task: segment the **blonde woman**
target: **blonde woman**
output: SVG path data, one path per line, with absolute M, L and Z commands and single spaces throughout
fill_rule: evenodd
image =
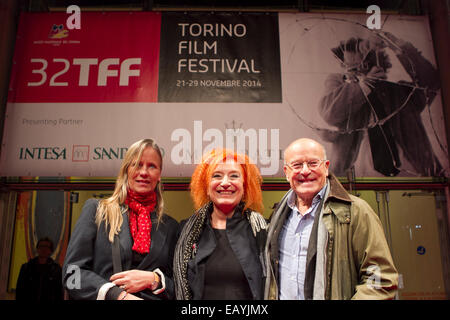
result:
M 178 224 L 174 219 L 163 213 L 163 203 L 161 183 L 162 157 L 160 149 L 152 139 L 143 139 L 131 145 L 124 158 L 117 178 L 113 195 L 109 198 L 100 201 L 93 199 L 86 201 L 79 219 L 72 234 L 63 266 L 63 283 L 71 299 L 127 300 L 138 299 L 172 299 L 174 295 L 174 286 L 172 278 L 172 264 L 174 248 L 177 240 Z M 120 249 L 114 251 L 114 247 Z

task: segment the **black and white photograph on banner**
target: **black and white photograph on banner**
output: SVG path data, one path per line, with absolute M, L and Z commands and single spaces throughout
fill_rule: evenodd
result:
M 388 177 L 403 176 L 445 176 L 448 170 L 447 145 L 444 136 L 443 116 L 440 98 L 440 83 L 428 32 L 419 26 L 425 22 L 399 17 L 386 16 L 380 30 L 370 30 L 365 24 L 363 17 L 338 15 L 304 16 L 287 16 L 280 20 L 280 34 L 284 59 L 283 70 L 289 81 L 284 81 L 286 102 L 301 126 L 307 126 L 320 139 L 331 146 L 330 158 L 333 164 L 332 171 L 339 176 L 346 176 L 348 171 L 353 169 L 359 175 L 384 176 Z M 307 59 L 300 57 L 315 57 Z

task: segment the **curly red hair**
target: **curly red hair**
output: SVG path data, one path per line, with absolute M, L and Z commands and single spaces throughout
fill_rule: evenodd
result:
M 251 163 L 249 158 L 247 155 L 239 154 L 231 150 L 225 149 L 214 149 L 204 155 L 200 164 L 198 164 L 193 173 L 191 180 L 190 187 L 191 197 L 194 203 L 195 210 L 197 210 L 210 201 L 207 191 L 209 184 L 210 184 L 213 172 L 219 163 L 222 163 L 230 160 L 240 164 L 243 172 L 244 182 L 244 195 L 242 201 L 245 202 L 244 210 L 248 208 L 257 212 L 263 212 L 263 206 L 261 186 L 262 180 L 259 170 L 255 164 Z

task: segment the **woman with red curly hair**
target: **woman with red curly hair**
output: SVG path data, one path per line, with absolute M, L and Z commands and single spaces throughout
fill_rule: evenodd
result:
M 176 299 L 239 300 L 255 300 L 263 298 L 264 269 L 262 255 L 265 243 L 267 224 L 260 212 L 263 210 L 261 186 L 262 178 L 256 165 L 251 163 L 248 157 L 229 150 L 215 149 L 205 155 L 193 173 L 190 186 L 192 197 L 196 211 L 190 218 L 182 222 L 182 230 L 175 250 L 174 265 L 174 274 L 176 294 Z

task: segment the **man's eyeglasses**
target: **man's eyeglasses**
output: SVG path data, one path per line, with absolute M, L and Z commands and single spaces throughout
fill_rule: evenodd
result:
M 323 162 L 328 160 L 309 160 L 311 161 L 301 162 L 295 162 L 290 164 L 286 163 L 285 164 L 287 167 L 294 171 L 298 171 L 304 168 L 305 163 L 310 170 L 314 170 L 318 168 L 322 163 Z

